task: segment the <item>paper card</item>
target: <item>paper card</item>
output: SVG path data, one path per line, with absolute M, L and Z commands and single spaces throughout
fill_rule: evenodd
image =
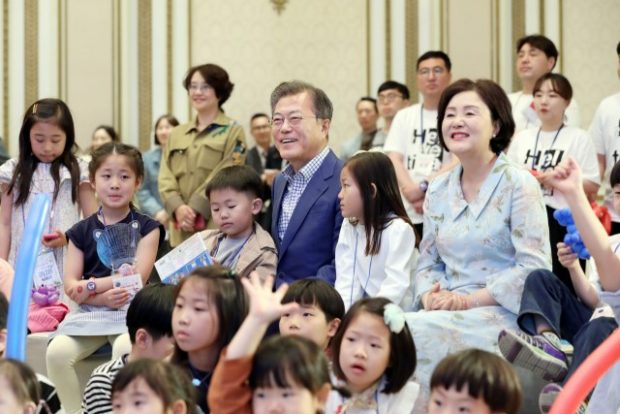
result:
M 113 276 L 112 278 L 113 288 L 125 288 L 130 295 L 130 300 L 122 307 L 120 309 L 126 310 L 133 299 L 137 293 L 141 290 L 143 286 L 142 279 L 139 273 L 126 276 Z
M 63 284 L 54 255 L 52 251 L 47 251 L 40 254 L 37 258 L 36 264 L 33 276 L 33 284 L 35 287 L 48 286 L 54 286 L 59 287 Z
M 192 272 L 196 267 L 209 266 L 213 264 L 213 260 L 209 254 L 201 234 L 196 233 L 163 257 L 154 263 L 162 282 L 168 284 L 177 284 L 181 278 Z

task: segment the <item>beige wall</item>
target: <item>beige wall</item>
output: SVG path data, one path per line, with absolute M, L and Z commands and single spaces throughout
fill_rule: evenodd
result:
M 191 64 L 215 62 L 227 69 L 237 87 L 224 109 L 247 128 L 249 116 L 256 111 L 269 112 L 269 95 L 278 82 L 296 78 L 309 81 L 324 89 L 334 102 L 335 111 L 330 143 L 335 150 L 358 129 L 353 111 L 356 100 L 389 76 L 403 82 L 416 70 L 406 51 L 445 48 L 453 59 L 455 77 L 492 77 L 508 90 L 513 90 L 514 36 L 541 31 L 557 42 L 561 53 L 559 68 L 570 78 L 580 105 L 583 127 L 588 127 L 599 100 L 619 90 L 615 47 L 620 38 L 616 23 L 620 20 L 620 0 L 543 0 L 289 0 L 279 15 L 269 0 L 44 0 L 4 0 L 3 17 L 4 66 L 1 78 L 5 93 L 1 108 L 2 132 L 15 156 L 22 113 L 34 97 L 58 96 L 68 102 L 74 114 L 79 144 L 87 146 L 95 124 L 110 123 L 117 127 L 126 142 L 148 148 L 151 133 L 149 120 L 168 110 L 184 121 L 189 117 L 187 96 L 180 86 L 183 75 Z M 146 48 L 152 51 L 150 66 L 139 62 Z M 379 57 L 379 62 L 368 62 L 368 54 Z M 153 68 L 150 81 L 144 74 Z M 152 34 L 144 23 L 152 25 Z
M 616 47 L 620 39 L 620 32 L 618 24 L 620 20 L 620 0 L 599 0 L 592 2 L 584 2 L 580 0 L 564 0 L 563 27 L 564 35 L 563 48 L 561 52 L 564 56 L 564 73 L 571 82 L 574 89 L 574 94 L 580 106 L 581 111 L 582 127 L 587 128 L 600 101 L 605 97 L 618 92 L 620 88 L 617 71 L 618 65 L 618 57 L 616 53 Z
M 73 114 L 76 130 L 76 139 L 81 148 L 90 147 L 91 135 L 95 127 L 101 124 L 114 125 L 114 71 L 113 0 L 65 0 L 66 37 L 65 41 L 66 53 L 61 72 L 63 89 L 62 93 Z
M 282 13 L 278 15 L 269 1 L 230 0 L 223 2 L 216 0 L 193 0 L 192 5 L 192 45 L 191 56 L 192 64 L 212 62 L 223 66 L 228 72 L 235 86 L 232 96 L 224 107 L 228 114 L 242 123 L 246 129 L 251 115 L 258 111 L 270 113 L 269 96 L 274 87 L 282 81 L 294 79 L 305 80 L 324 90 L 333 102 L 335 110 L 330 136 L 330 145 L 335 149 L 358 129 L 354 109 L 357 99 L 366 93 L 367 82 L 366 43 L 366 6 L 363 0 L 338 0 L 289 1 Z

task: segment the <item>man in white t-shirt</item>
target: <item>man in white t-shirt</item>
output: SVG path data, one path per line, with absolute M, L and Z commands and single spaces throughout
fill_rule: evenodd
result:
M 614 166 L 620 159 L 620 92 L 606 98 L 601 102 L 596 111 L 589 129 L 589 134 L 592 140 L 597 153 L 599 168 L 601 179 L 605 186 L 605 204 L 610 212 L 612 217 L 612 230 L 611 234 L 616 234 L 620 233 L 620 215 L 614 210 L 612 202 L 613 198 L 613 193 L 608 182 L 609 173 Z M 620 41 L 616 49 L 619 60 L 617 71 L 620 78 Z
M 437 110 L 440 97 L 446 87 L 451 83 L 451 62 L 447 54 L 441 51 L 429 51 L 419 57 L 417 63 L 417 86 L 422 96 L 422 101 L 398 112 L 394 119 L 391 128 L 384 146 L 384 150 L 393 162 L 407 212 L 420 236 L 422 235 L 422 206 L 429 178 L 447 164 L 449 154 L 444 152 L 438 137 L 437 124 Z
M 533 107 L 533 97 L 532 93 L 535 83 L 540 77 L 553 70 L 557 62 L 559 54 L 555 44 L 545 36 L 539 35 L 529 35 L 518 39 L 516 47 L 517 55 L 516 68 L 517 74 L 522 83 L 522 90 L 509 94 L 508 97 L 511 103 L 513 116 L 516 125 L 515 134 L 524 129 L 540 126 L 540 121 Z M 566 125 L 580 127 L 580 119 L 578 105 L 574 98 L 566 110 Z

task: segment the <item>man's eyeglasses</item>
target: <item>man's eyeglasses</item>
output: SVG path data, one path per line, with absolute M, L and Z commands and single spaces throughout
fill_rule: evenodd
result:
M 193 84 L 193 83 L 189 85 L 188 90 L 192 92 L 196 92 L 199 91 L 203 93 L 209 91 L 207 90 L 211 89 L 213 88 L 209 85 L 205 83 L 203 84 Z
M 395 101 L 398 98 L 403 98 L 403 95 L 395 93 L 389 93 L 385 94 L 379 94 L 378 97 L 378 101 L 383 103 L 383 102 L 387 103 Z
M 436 66 L 432 68 L 423 68 L 418 70 L 417 73 L 418 75 L 427 77 L 430 76 L 431 72 L 436 76 L 440 76 L 444 74 L 446 71 L 446 69 L 440 66 Z
M 277 115 L 273 117 L 271 122 L 272 126 L 278 129 L 282 128 L 286 120 L 289 125 L 295 127 L 299 126 L 304 119 L 319 119 L 315 116 L 310 116 L 294 115 L 287 117 Z

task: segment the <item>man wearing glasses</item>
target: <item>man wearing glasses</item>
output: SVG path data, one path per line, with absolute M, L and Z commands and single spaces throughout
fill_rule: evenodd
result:
M 335 249 L 343 219 L 340 210 L 338 197 L 340 173 L 343 163 L 328 146 L 328 136 L 333 110 L 332 104 L 323 90 L 301 81 L 292 81 L 279 84 L 271 94 L 272 123 L 274 142 L 282 157 L 289 164 L 274 180 L 272 192 L 273 210 L 271 232 L 278 251 L 278 264 L 275 287 L 307 277 L 318 277 L 333 285 L 335 281 Z
M 393 121 L 396 115 L 400 110 L 409 106 L 410 93 L 406 85 L 400 83 L 392 80 L 388 80 L 381 84 L 378 89 L 377 94 L 378 98 L 377 103 L 379 114 L 383 120 L 383 128 L 376 133 L 375 141 L 384 143 L 389 133 Z
M 451 166 L 449 154 L 444 152 L 438 138 L 437 127 L 437 108 L 442 93 L 451 81 L 451 62 L 447 54 L 441 51 L 428 51 L 419 57 L 417 61 L 417 87 L 422 96 L 422 101 L 406 108 L 396 114 L 384 146 L 384 150 L 393 162 L 406 209 L 410 218 L 416 228 L 418 235 L 422 236 L 422 206 L 429 178 L 441 169 Z

